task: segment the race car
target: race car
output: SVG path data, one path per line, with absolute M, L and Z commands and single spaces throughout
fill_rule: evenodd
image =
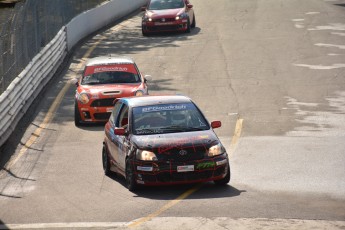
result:
M 188 0 L 150 0 L 146 7 L 142 7 L 142 11 L 145 11 L 144 15 L 142 18 L 142 34 L 145 36 L 153 33 L 171 31 L 178 31 L 185 32 L 189 33 L 196 25 L 196 21 L 194 12 L 193 7 Z
M 75 83 L 77 87 L 75 97 L 75 104 L 74 117 L 75 125 L 79 126 L 85 123 L 105 122 L 108 120 L 114 105 L 114 99 L 122 97 L 148 95 L 147 78 L 151 78 L 148 76 L 143 77 L 134 61 L 130 57 L 108 55 L 108 56 L 95 57 L 87 61 L 81 77 L 75 80 Z
M 125 178 L 127 187 L 130 191 L 134 191 L 140 186 L 181 184 L 211 181 L 219 185 L 224 185 L 230 182 L 230 166 L 227 152 L 215 133 L 213 129 L 221 127 L 221 121 L 208 122 L 202 112 L 190 98 L 183 96 L 151 96 L 120 98 L 116 102 L 109 120 L 106 124 L 102 153 L 103 170 L 106 175 L 116 174 L 121 175 Z

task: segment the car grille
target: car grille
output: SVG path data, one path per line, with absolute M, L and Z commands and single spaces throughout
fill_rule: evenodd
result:
M 191 172 L 179 172 L 173 171 L 175 172 L 165 171 L 158 172 L 155 174 L 147 174 L 145 173 L 141 174 L 142 179 L 147 182 L 159 182 L 163 183 L 168 182 L 182 182 L 195 181 L 206 180 L 224 175 L 226 173 L 225 169 L 226 169 L 225 165 L 214 170 L 213 168 L 209 170 L 203 170 Z M 162 167 L 159 168 L 162 170 Z
M 177 148 L 169 149 L 166 151 L 163 149 L 159 149 L 157 150 L 158 154 L 158 159 L 161 160 L 165 161 L 182 162 L 200 160 L 204 158 L 205 156 L 206 150 L 204 146 L 190 146 L 192 147 Z
M 153 22 L 170 22 L 175 21 L 175 18 L 163 18 L 166 20 L 162 20 L 162 18 L 158 18 L 160 19 L 153 19 Z
M 107 113 L 94 113 L 93 115 L 96 120 L 108 120 L 111 114 L 110 112 L 105 112 Z
M 181 25 L 166 25 L 162 26 L 148 27 L 146 28 L 150 31 L 168 31 L 177 30 L 182 28 Z
M 103 99 L 97 99 L 92 102 L 90 106 L 91 107 L 106 107 L 113 106 L 113 101 L 116 99 L 114 98 L 107 98 Z

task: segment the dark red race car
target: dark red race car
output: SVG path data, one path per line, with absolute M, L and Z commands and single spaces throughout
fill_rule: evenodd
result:
M 193 7 L 189 2 L 189 0 L 150 0 L 147 6 L 142 8 L 145 13 L 142 19 L 142 34 L 145 36 L 151 33 L 163 32 L 168 31 L 184 31 L 188 33 L 196 26 L 196 22 Z
M 226 185 L 230 180 L 230 167 L 227 152 L 212 129 L 222 126 L 220 121 L 208 122 L 200 110 L 187 96 L 144 96 L 139 97 L 120 98 L 116 103 L 109 120 L 105 126 L 105 135 L 102 153 L 103 169 L 107 176 L 112 171 L 125 177 L 128 189 L 132 191 L 136 189 L 138 185 L 158 185 L 190 183 L 212 181 L 220 185 Z

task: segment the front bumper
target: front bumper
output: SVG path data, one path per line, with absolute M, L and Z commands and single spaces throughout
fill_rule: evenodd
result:
M 188 27 L 187 22 L 188 24 L 188 20 L 187 19 L 183 19 L 181 20 L 165 22 L 142 22 L 142 31 L 145 33 L 156 33 L 163 32 L 186 31 Z
M 111 114 L 113 107 L 114 106 L 108 107 L 91 107 L 87 106 L 83 105 L 85 106 L 80 106 L 79 112 L 80 111 L 81 120 L 84 122 L 107 122 Z
M 136 161 L 138 160 L 133 161 L 134 167 L 135 180 L 137 184 L 146 185 L 180 184 L 204 182 L 222 179 L 226 176 L 228 170 L 229 164 L 228 158 L 226 153 L 219 156 L 212 158 L 195 161 L 178 162 L 172 161 L 160 161 L 154 162 Z

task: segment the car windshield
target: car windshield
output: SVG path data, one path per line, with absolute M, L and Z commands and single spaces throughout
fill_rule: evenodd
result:
M 184 7 L 184 3 L 183 0 L 151 0 L 151 1 L 148 7 L 149 10 L 157 10 L 174 9 L 182 8 Z
M 81 83 L 83 85 L 87 85 L 106 84 L 113 84 L 134 83 L 139 83 L 140 79 L 138 75 L 130 72 L 125 72 L 118 71 L 114 72 L 99 72 L 84 76 Z
M 133 133 L 136 135 L 145 135 L 166 133 L 185 132 L 207 130 L 210 128 L 207 122 L 204 117 L 201 113 L 193 103 L 182 103 L 180 104 L 163 104 L 138 107 L 133 108 Z

